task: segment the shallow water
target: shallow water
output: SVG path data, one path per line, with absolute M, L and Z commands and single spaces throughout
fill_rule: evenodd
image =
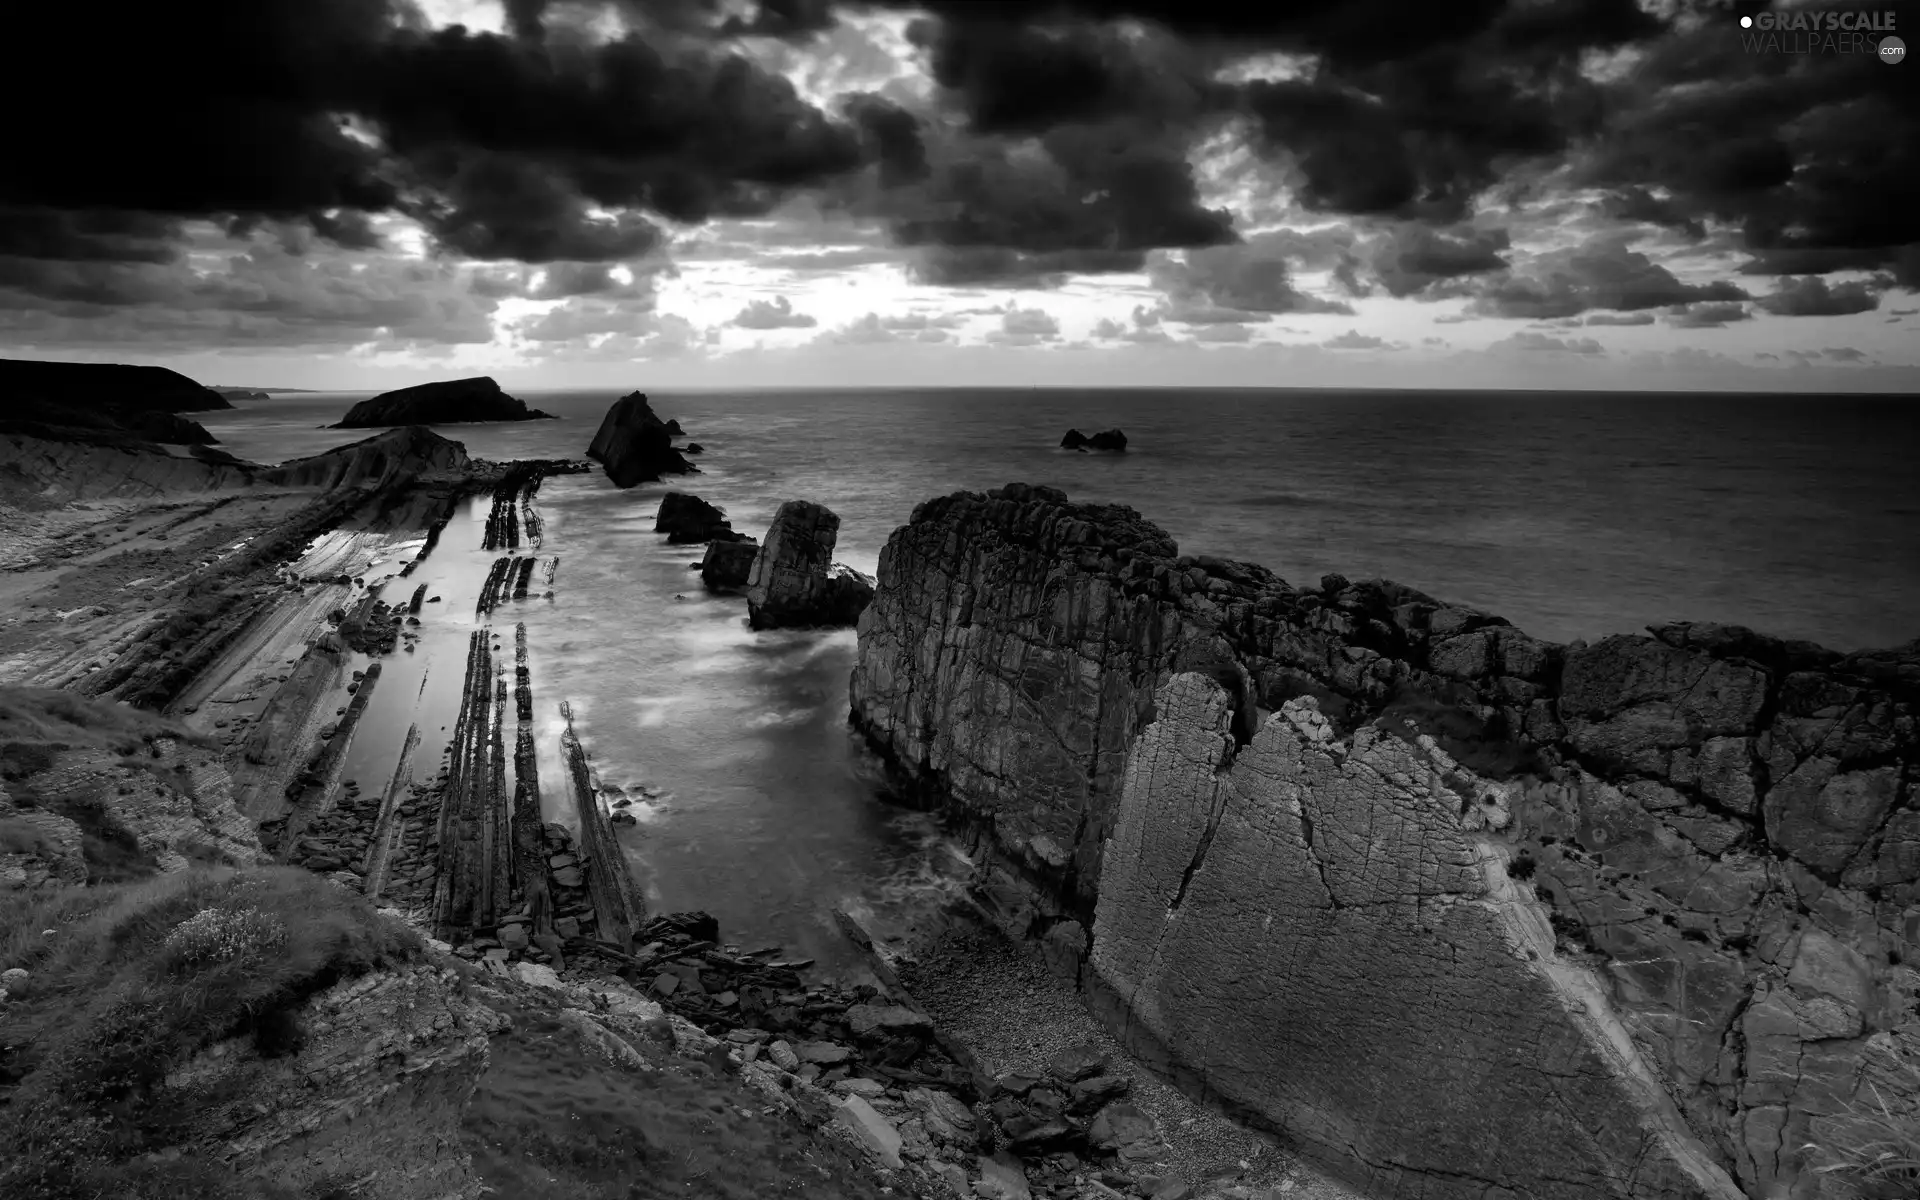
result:
M 653 406 L 706 448 L 700 475 L 619 492 L 599 474 L 548 478 L 538 496 L 546 524 L 542 553 L 561 556 L 552 599 L 506 603 L 493 616 L 510 655 L 513 623 L 527 623 L 549 811 L 557 813 L 559 701 L 569 700 L 600 777 L 640 800 L 641 825 L 621 831 L 655 908 L 706 907 L 740 943 L 780 942 L 832 964 L 848 961 L 829 916 L 835 903 L 889 908 L 945 887 L 953 859 L 923 818 L 875 802 L 872 767 L 845 727 L 853 633 L 751 633 L 741 599 L 708 597 L 689 567 L 700 547 L 669 547 L 650 529 L 661 494 L 690 490 L 726 508 L 736 527 L 759 536 L 783 499 L 820 500 L 843 517 L 839 558 L 871 573 L 886 537 L 926 497 L 1020 480 L 1059 486 L 1075 499 L 1131 505 L 1175 535 L 1183 550 L 1258 561 L 1298 584 L 1325 572 L 1393 578 L 1444 599 L 1487 607 L 1539 637 L 1587 639 L 1668 619 L 1723 620 L 1851 650 L 1920 636 L 1920 404 L 1904 398 L 1399 393 L 1002 391 L 652 394 Z M 233 453 L 263 462 L 302 456 L 368 435 L 322 428 L 363 393 L 246 401 L 203 420 Z M 616 392 L 521 393 L 561 420 L 442 428 L 480 458 L 580 457 Z M 417 576 L 432 583 L 479 569 L 484 501 L 452 524 Z M 441 612 L 425 625 L 422 653 L 440 625 L 428 682 L 459 675 L 471 614 Z M 1078 455 L 1055 448 L 1067 427 L 1127 430 L 1126 456 Z M 424 660 L 382 680 L 381 692 L 418 686 Z M 381 724 L 357 755 L 405 734 Z

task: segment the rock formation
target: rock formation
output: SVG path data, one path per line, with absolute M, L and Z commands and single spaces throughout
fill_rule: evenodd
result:
M 355 404 L 334 428 L 370 428 L 374 427 L 552 419 L 552 415 L 529 407 L 524 402 L 505 393 L 491 377 L 476 377 L 458 380 L 438 381 L 387 392 Z
M 0 395 L 7 407 L 31 399 L 78 410 L 118 409 L 170 413 L 210 411 L 232 408 L 224 396 L 172 370 L 157 366 L 55 362 L 31 360 L 0 359 Z
M 717 592 L 743 589 L 750 583 L 753 565 L 760 550 L 759 542 L 750 537 L 744 537 L 738 541 L 715 541 L 708 545 L 700 566 L 702 582 L 708 590 Z
M 656 481 L 669 474 L 687 474 L 698 472 L 671 444 L 678 427 L 661 421 L 651 408 L 644 394 L 636 391 L 623 397 L 611 406 L 587 452 L 588 457 L 602 464 L 610 480 L 618 487 L 629 488 L 645 482 Z
M 669 492 L 663 498 L 656 517 L 655 532 L 668 533 L 668 544 L 693 544 L 713 542 L 733 542 L 751 539 L 733 529 L 723 510 L 700 498 L 687 493 Z
M 981 883 L 1010 923 L 1074 967 L 1115 1034 L 1219 1099 L 1280 1127 L 1375 1188 L 1427 1196 L 1716 1197 L 1829 1194 L 1808 1156 L 1844 1131 L 1847 1101 L 1909 1092 L 1896 1082 L 1915 1060 L 1920 846 L 1914 706 L 1920 698 L 1920 646 L 1845 655 L 1724 626 L 1684 624 L 1562 647 L 1529 637 L 1499 618 L 1380 580 L 1295 589 L 1256 565 L 1179 555 L 1172 540 L 1129 508 L 1070 504 L 1058 490 L 1016 485 L 926 501 L 886 544 L 852 683 L 853 721 L 893 764 L 903 791 L 950 807 L 990 860 Z
M 257 478 L 261 484 L 329 490 L 343 486 L 384 487 L 432 476 L 461 475 L 472 465 L 463 444 L 446 438 L 421 425 L 409 425 L 316 455 L 259 471 Z
M 1117 429 L 1096 433 L 1090 437 L 1081 433 L 1078 429 L 1070 429 L 1060 442 L 1061 448 L 1085 452 L 1089 450 L 1101 451 L 1124 452 L 1127 444 L 1126 434 Z
M 858 572 L 832 561 L 840 518 L 824 506 L 805 501 L 783 502 L 755 559 L 747 588 L 750 626 L 755 629 L 852 625 L 873 597 L 873 582 Z

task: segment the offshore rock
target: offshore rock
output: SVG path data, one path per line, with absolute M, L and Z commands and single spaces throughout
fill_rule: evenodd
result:
M 746 536 L 735 531 L 720 508 L 694 495 L 669 491 L 663 498 L 656 516 L 655 532 L 666 532 L 668 544 L 694 544 L 710 542 L 729 542 L 746 540 Z
M 744 537 L 738 541 L 715 541 L 708 545 L 700 566 L 702 582 L 709 591 L 730 591 L 744 588 L 748 585 L 760 547 L 758 542 L 750 537 Z
M 667 475 L 698 473 L 671 444 L 677 426 L 661 420 L 652 410 L 645 394 L 636 391 L 621 398 L 611 406 L 587 451 L 587 457 L 602 464 L 608 477 L 617 487 L 630 488 L 641 483 L 657 481 Z
M 334 428 L 353 428 L 553 419 L 552 415 L 528 407 L 524 402 L 505 393 L 491 377 L 477 377 L 458 380 L 432 382 L 387 392 L 355 404 Z
M 1070 429 L 1060 443 L 1062 449 L 1076 450 L 1084 452 L 1088 450 L 1114 452 L 1125 452 L 1127 444 L 1126 434 L 1117 429 L 1100 432 L 1089 437 L 1083 434 L 1077 429 Z
M 750 625 L 753 629 L 848 626 L 854 624 L 873 597 L 873 584 L 865 575 L 832 561 L 840 518 L 824 506 L 806 501 L 783 502 L 755 559 L 747 589 Z
M 1016 932 L 1044 936 L 1120 1038 L 1194 1085 L 1290 1130 L 1355 1181 L 1449 1199 L 1496 1190 L 1584 1198 L 1838 1195 L 1839 1179 L 1815 1171 L 1817 1149 L 1843 1136 L 1845 1103 L 1898 1094 L 1919 1045 L 1920 946 L 1919 645 L 1844 655 L 1731 627 L 1684 623 L 1568 647 L 1532 639 L 1500 618 L 1391 583 L 1329 577 L 1300 589 L 1251 564 L 1188 555 L 1130 508 L 1070 504 L 1058 490 L 1018 485 L 927 500 L 885 546 L 851 686 L 854 723 L 891 764 L 903 794 L 946 809 L 971 833 L 985 893 Z

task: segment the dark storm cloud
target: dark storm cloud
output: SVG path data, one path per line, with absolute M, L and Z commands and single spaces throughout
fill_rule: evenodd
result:
M 1747 293 L 1729 281 L 1687 284 L 1619 238 L 1600 238 L 1578 248 L 1539 255 L 1522 271 L 1491 279 L 1467 306 L 1472 315 L 1534 319 L 1551 319 L 1574 316 L 1595 309 L 1634 311 L 1700 302 L 1727 302 L 1747 300 Z
M 15 123 L 0 200 L 17 226 L 22 212 L 159 214 L 151 219 L 240 215 L 303 220 L 349 247 L 368 244 L 364 212 L 416 214 L 445 247 L 473 257 L 540 261 L 632 258 L 656 237 L 639 211 L 681 222 L 764 211 L 786 194 L 856 170 L 870 152 L 861 132 L 802 101 L 789 83 L 722 47 L 682 38 L 501 37 L 459 28 L 427 30 L 396 0 L 208 0 L 185 11 L 162 5 L 119 6 L 106 18 L 72 7 L 34 5 L 9 17 L 12 44 L 72 49 L 72 77 L 110 82 L 116 96 L 138 99 L 128 111 L 80 103 L 48 105 L 37 72 L 0 75 L 0 102 L 33 118 Z M 38 240 L 52 257 L 76 254 L 81 240 L 104 244 L 102 232 L 51 230 Z M 864 126 L 896 163 L 904 155 L 898 123 L 870 116 Z M 516 3 L 508 13 L 514 28 L 530 35 L 541 24 L 543 5 Z M 606 221 L 595 207 L 635 212 Z
M 1729 14 L 1716 14 L 1655 44 L 1647 61 L 1608 88 L 1612 118 L 1579 163 L 1578 181 L 1602 186 L 1664 189 L 1663 205 L 1675 214 L 1730 223 L 1754 258 L 1744 270 L 1755 275 L 1895 267 L 1905 286 L 1920 285 L 1920 270 L 1911 247 L 1920 242 L 1920 91 L 1903 70 L 1890 70 L 1869 54 L 1751 53 Z
M 1502 254 L 1512 243 L 1506 230 L 1468 230 L 1455 233 L 1438 231 L 1423 225 L 1409 224 L 1396 227 L 1372 255 L 1372 267 L 1392 296 L 1402 297 L 1414 294 L 1441 282 L 1501 270 L 1511 265 Z
M 1775 293 L 1756 299 L 1757 305 L 1775 316 L 1839 316 L 1872 311 L 1879 306 L 1879 291 L 1867 283 L 1860 281 L 1830 285 L 1818 275 L 1810 275 L 1795 279 L 1781 279 Z

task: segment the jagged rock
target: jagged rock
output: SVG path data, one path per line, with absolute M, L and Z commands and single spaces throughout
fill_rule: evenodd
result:
M 710 543 L 700 564 L 701 581 L 710 591 L 727 591 L 745 588 L 749 583 L 760 546 L 754 538 L 744 536 L 738 541 L 715 541 Z
M 427 383 L 387 392 L 355 404 L 334 428 L 356 428 L 553 419 L 552 415 L 528 407 L 524 402 L 505 393 L 495 380 L 485 376 Z
M 1298 590 L 1256 565 L 1182 555 L 1168 536 L 1127 507 L 1070 504 L 1058 490 L 1017 485 L 926 500 L 886 543 L 850 689 L 854 721 L 911 796 L 970 825 L 981 851 L 979 886 L 1015 933 L 1054 932 L 1095 914 L 1090 937 L 1049 939 L 1048 951 L 1087 983 L 1102 1019 L 1131 1049 L 1286 1127 L 1336 1171 L 1359 1157 L 1377 1167 L 1368 1184 L 1449 1199 L 1499 1189 L 1586 1199 L 1826 1195 L 1810 1159 L 1836 1103 L 1871 1100 L 1862 1066 L 1875 1053 L 1912 1064 L 1916 1021 L 1888 997 L 1896 964 L 1920 956 L 1920 811 L 1915 804 L 1920 645 L 1843 655 L 1726 626 L 1682 625 L 1565 648 L 1533 639 L 1497 617 L 1385 581 L 1329 577 Z
M 668 544 L 722 543 L 748 540 L 745 535 L 734 531 L 721 509 L 696 496 L 677 492 L 668 492 L 663 498 L 656 517 L 654 531 L 668 533 Z
M 839 517 L 824 506 L 805 501 L 783 502 L 755 559 L 747 588 L 750 627 L 757 629 L 796 627 L 843 626 L 854 624 L 873 596 L 873 582 L 858 572 L 831 561 L 839 526 Z
M 1070 429 L 1060 443 L 1061 448 L 1084 452 L 1088 450 L 1118 452 L 1124 452 L 1127 445 L 1126 435 L 1117 429 L 1100 432 L 1089 437 L 1076 429 Z
M 656 481 L 666 475 L 695 473 L 696 469 L 671 445 L 672 431 L 652 410 L 645 395 L 636 391 L 621 398 L 611 406 L 587 452 L 587 457 L 602 464 L 607 476 L 617 487 L 630 488 L 644 482 Z
M 1097 1047 L 1087 1044 L 1082 1044 L 1063 1049 L 1052 1057 L 1048 1065 L 1049 1073 L 1057 1079 L 1069 1084 L 1090 1078 L 1101 1073 L 1108 1065 L 1108 1056 Z

